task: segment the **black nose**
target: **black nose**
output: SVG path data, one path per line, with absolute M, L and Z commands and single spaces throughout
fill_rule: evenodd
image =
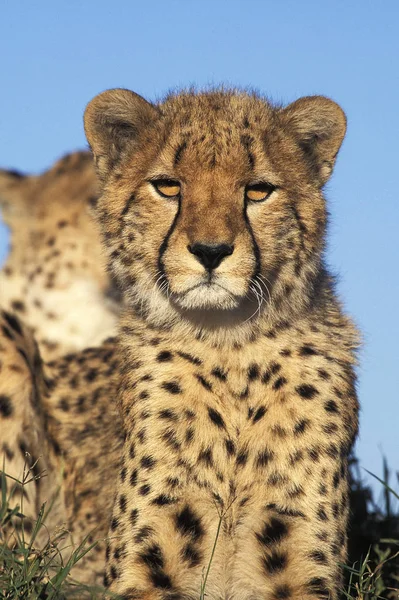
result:
M 188 246 L 189 251 L 196 256 L 202 265 L 208 270 L 216 269 L 227 255 L 228 256 L 232 254 L 234 249 L 234 245 L 224 244 L 214 244 L 196 243 L 191 246 Z

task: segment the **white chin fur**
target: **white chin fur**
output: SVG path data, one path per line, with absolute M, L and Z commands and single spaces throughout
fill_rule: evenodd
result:
M 239 304 L 240 299 L 232 295 L 231 293 L 217 285 L 201 285 L 182 294 L 177 295 L 173 297 L 174 302 L 183 309 L 188 310 L 209 309 L 230 310 L 236 308 Z

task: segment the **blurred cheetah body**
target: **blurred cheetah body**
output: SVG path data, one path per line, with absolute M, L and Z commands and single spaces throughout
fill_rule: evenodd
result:
M 23 515 L 25 538 L 28 541 L 43 502 L 51 507 L 43 527 L 35 538 L 35 545 L 40 547 L 56 529 L 64 528 L 66 541 L 61 544 L 67 560 L 73 548 L 88 537 L 88 543 L 100 541 L 73 569 L 73 576 L 83 583 L 102 583 L 105 557 L 105 542 L 112 507 L 115 473 L 118 469 L 122 444 L 122 429 L 114 401 L 116 390 L 115 374 L 119 371 L 115 356 L 115 339 L 105 340 L 101 346 L 65 356 L 45 365 L 41 360 L 39 350 L 31 331 L 21 320 L 9 313 L 0 310 L 0 428 L 2 433 L 0 443 L 0 460 L 5 466 L 5 473 L 18 481 L 22 481 L 24 472 L 29 474 L 23 488 L 8 479 L 9 489 L 13 488 L 11 505 L 17 506 Z M 15 529 L 21 528 L 21 520 L 15 518 L 12 527 L 0 532 L 0 539 L 13 546 Z
M 90 154 L 85 152 L 75 152 L 56 162 L 49 170 L 38 176 L 23 175 L 14 171 L 0 171 L 0 203 L 4 219 L 11 232 L 11 251 L 0 273 L 0 306 L 19 315 L 32 329 L 39 344 L 43 358 L 48 359 L 92 345 L 97 345 L 116 331 L 116 316 L 119 306 L 107 296 L 112 284 L 107 273 L 99 238 L 98 227 L 89 212 L 90 205 L 96 202 L 98 185 Z

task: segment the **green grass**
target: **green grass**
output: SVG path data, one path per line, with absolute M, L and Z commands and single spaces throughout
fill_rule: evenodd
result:
M 5 600 L 15 600 L 20 599 L 29 600 L 44 599 L 48 600 L 65 598 L 94 599 L 107 592 L 101 587 L 86 586 L 74 581 L 70 574 L 72 569 L 97 543 L 89 544 L 86 537 L 76 548 L 68 545 L 68 531 L 61 527 L 50 536 L 46 526 L 46 519 L 52 507 L 43 504 L 36 519 L 33 524 L 25 518 L 23 511 L 24 497 L 24 487 L 34 479 L 33 466 L 29 470 L 26 466 L 22 480 L 18 480 L 0 471 L 1 491 L 0 522 L 0 599 Z M 39 477 L 46 476 L 42 473 Z
M 33 473 L 34 466 L 26 469 L 20 482 L 0 471 L 1 493 L 0 518 L 0 600 L 44 600 L 71 598 L 82 599 L 93 599 L 107 597 L 118 598 L 102 588 L 79 584 L 71 575 L 71 569 L 97 544 L 88 542 L 87 538 L 78 546 L 70 546 L 68 530 L 60 528 L 50 535 L 46 526 L 46 519 L 52 507 L 43 504 L 33 525 L 24 516 L 24 487 L 36 477 Z M 342 595 L 342 600 L 399 600 L 399 495 L 390 484 L 391 474 L 384 460 L 383 479 L 374 476 L 382 485 L 382 501 L 376 502 L 370 489 L 364 484 L 357 462 L 353 461 L 351 469 L 351 510 L 352 514 L 349 538 L 349 562 L 344 568 L 346 583 Z M 207 600 L 206 586 L 225 513 L 221 513 L 210 558 L 204 571 L 198 600 Z

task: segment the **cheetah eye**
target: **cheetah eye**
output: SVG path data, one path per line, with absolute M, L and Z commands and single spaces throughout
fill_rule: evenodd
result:
M 253 202 L 261 202 L 269 198 L 270 196 L 276 188 L 273 184 L 266 182 L 262 182 L 253 184 L 247 186 L 245 190 L 245 196 L 246 200 Z
M 179 182 L 175 180 L 167 179 L 159 179 L 151 181 L 151 182 L 154 187 L 159 194 L 164 197 L 173 198 L 177 197 L 180 193 L 181 186 Z

